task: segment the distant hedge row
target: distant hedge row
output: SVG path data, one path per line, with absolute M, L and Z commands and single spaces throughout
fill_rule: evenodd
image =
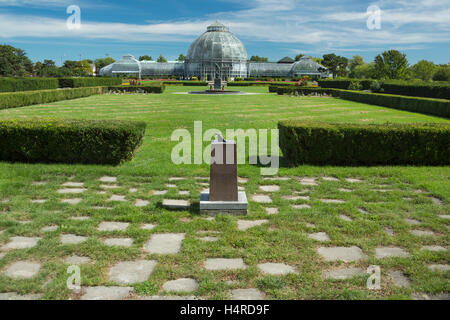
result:
M 413 82 L 394 80 L 381 81 L 381 88 L 382 93 L 391 94 L 431 98 L 444 99 L 450 99 L 450 83 L 437 83 L 417 82 Z M 362 90 L 369 90 L 372 84 L 376 80 L 369 80 L 349 79 L 343 80 L 337 79 L 339 80 L 319 80 L 318 82 L 320 87 L 324 88 L 349 89 L 351 83 L 357 82 L 361 84 Z
M 52 78 L 0 78 L 0 92 L 10 92 L 29 91 L 36 90 L 57 89 L 58 87 L 58 79 Z
M 119 164 L 124 161 L 131 159 L 135 150 L 141 142 L 144 135 L 146 126 L 145 122 L 121 121 L 89 120 L 76 120 L 33 119 L 29 120 L 6 120 L 0 121 L 0 160 L 15 162 L 71 163 L 90 164 Z
M 312 123 L 296 121 L 283 121 L 278 124 L 280 132 L 280 147 L 290 164 L 295 166 L 304 164 L 321 165 L 363 166 L 368 165 L 450 165 L 450 124 L 394 124 L 374 125 L 327 123 Z
M 330 95 L 335 94 L 336 90 L 332 89 L 324 88 L 311 87 L 293 86 L 281 86 L 275 85 L 269 87 L 269 92 L 275 92 L 279 94 L 280 95 L 294 95 L 296 91 L 299 95 L 305 94 L 305 95 L 313 93 L 318 93 Z
M 50 90 L 43 90 L 24 92 L 0 93 L 0 109 L 21 107 L 30 105 L 48 103 L 57 101 L 74 99 L 104 93 L 104 87 L 90 87 L 88 88 L 60 89 Z
M 86 87 L 107 86 L 116 86 L 122 84 L 122 79 L 120 78 L 95 77 L 76 78 L 71 77 L 71 78 L 58 78 L 60 88 L 75 88 Z
M 170 85 L 187 86 L 207 86 L 207 83 L 203 81 L 163 81 L 163 84 L 166 85 Z
M 274 85 L 281 86 L 292 86 L 293 84 L 292 82 L 288 83 L 282 82 L 272 82 L 266 81 L 268 82 L 256 81 L 238 81 L 234 82 L 230 82 L 229 81 L 228 86 L 270 86 Z
M 165 89 L 165 85 L 153 85 L 151 86 L 112 86 L 108 87 L 108 91 L 116 92 L 139 93 L 159 93 L 157 94 L 163 93 Z

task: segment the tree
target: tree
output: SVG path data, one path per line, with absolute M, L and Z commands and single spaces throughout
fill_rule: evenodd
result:
M 441 65 L 437 67 L 437 70 L 433 76 L 433 80 L 436 81 L 450 81 L 450 66 L 448 65 Z
M 180 54 L 177 60 L 178 61 L 180 61 L 181 62 L 186 60 L 186 56 L 185 56 L 182 54 Z
M 77 61 L 72 61 L 68 60 L 66 62 L 65 60 L 63 67 L 69 69 L 73 76 L 87 76 L 92 75 L 92 68 L 89 62 L 91 61 L 87 60 Z
M 368 63 L 370 64 L 365 64 L 356 66 L 350 74 L 350 77 L 360 79 L 364 79 L 373 78 L 374 72 L 374 63 Z
M 268 58 L 264 57 L 254 56 L 253 55 L 250 59 L 251 62 L 268 62 Z
M 361 66 L 365 64 L 363 57 L 359 55 L 354 55 L 352 59 L 349 60 L 349 67 L 351 73 L 357 66 Z
M 432 62 L 424 60 L 421 60 L 412 67 L 413 74 L 414 78 L 423 79 L 421 80 L 427 81 L 431 80 L 436 71 L 436 65 Z
M 382 55 L 377 55 L 374 60 L 375 64 L 375 77 L 381 79 L 403 79 L 406 77 L 408 70 L 408 61 L 405 54 L 403 54 L 396 50 L 390 50 L 382 53 Z
M 347 75 L 348 71 L 347 70 L 348 63 L 348 59 L 344 57 L 338 56 L 333 53 L 331 54 L 327 54 L 323 56 L 323 59 L 322 64 L 330 70 L 334 77 L 337 76 L 343 76 Z
M 15 48 L 9 45 L 0 45 L 0 76 L 22 76 L 31 75 L 33 72 L 33 64 L 26 54 L 22 49 Z
M 303 54 L 298 54 L 297 56 L 296 54 L 295 61 L 299 61 L 299 60 L 306 55 Z
M 157 62 L 162 63 L 166 63 L 167 61 L 167 59 L 163 56 L 161 55 L 163 54 L 161 54 L 158 59 Z
M 101 71 L 99 70 L 105 67 L 115 62 L 115 60 L 114 59 L 110 57 L 108 57 L 104 58 L 96 59 L 94 63 L 95 63 L 97 71 Z
M 139 57 L 139 61 L 153 61 L 153 58 L 151 56 L 147 55 L 144 55 Z

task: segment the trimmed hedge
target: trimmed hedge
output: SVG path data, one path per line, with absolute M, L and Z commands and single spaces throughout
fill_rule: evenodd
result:
M 58 87 L 58 80 L 54 78 L 0 78 L 0 92 L 8 92 L 29 91 L 36 90 L 57 89 Z
M 164 92 L 166 86 L 162 85 L 158 85 L 160 86 L 112 86 L 108 87 L 108 91 L 110 92 L 127 93 L 155 93 L 159 94 Z
M 207 86 L 207 83 L 202 81 L 163 81 L 163 84 L 166 85 L 170 85 L 187 86 Z
M 296 92 L 301 95 L 303 94 L 306 95 L 314 93 L 331 95 L 335 95 L 336 90 L 332 89 L 322 88 L 313 87 L 291 86 L 270 86 L 269 88 L 269 92 L 275 92 L 279 95 L 292 95 Z
M 13 162 L 50 163 L 110 164 L 115 165 L 132 158 L 134 151 L 141 143 L 145 132 L 146 122 L 94 120 L 67 120 L 45 119 L 33 119 L 29 120 L 8 120 L 0 121 L 0 160 Z
M 103 93 L 105 88 L 99 87 L 93 87 L 91 88 L 60 89 L 52 90 L 45 90 L 24 92 L 4 93 L 0 93 L 0 109 L 13 108 L 20 107 L 37 104 L 48 103 L 57 101 L 75 99 Z
M 58 78 L 60 88 L 76 88 L 85 87 L 106 86 L 117 86 L 122 84 L 122 78 L 96 77 L 82 77 L 78 78 Z
M 228 86 L 270 86 L 274 85 L 279 86 L 291 86 L 295 83 L 293 82 L 287 82 L 289 83 L 281 82 L 273 82 L 268 81 L 264 82 L 260 81 L 236 81 L 234 82 L 230 82 L 229 81 Z
M 280 147 L 288 161 L 295 166 L 304 164 L 319 165 L 365 166 L 370 165 L 450 165 L 450 124 L 395 124 L 373 125 L 326 123 L 312 123 L 296 121 L 283 121 L 278 124 L 280 132 Z
M 375 105 L 414 112 L 450 118 L 450 100 L 413 97 L 387 94 L 369 93 L 357 91 L 341 90 L 335 90 L 341 99 L 355 101 Z

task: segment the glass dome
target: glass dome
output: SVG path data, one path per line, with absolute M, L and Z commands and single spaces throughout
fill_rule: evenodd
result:
M 326 72 L 328 70 L 327 69 L 318 63 L 311 59 L 311 57 L 302 57 L 300 60 L 294 63 L 291 70 L 291 75 L 293 76 L 310 75 L 320 75 Z
M 129 54 L 124 56 L 123 56 L 122 60 L 116 62 L 112 64 L 101 69 L 99 74 L 102 76 L 105 75 L 111 76 L 115 75 L 130 74 L 136 75 L 140 77 L 141 73 L 141 66 L 140 62 L 131 55 Z

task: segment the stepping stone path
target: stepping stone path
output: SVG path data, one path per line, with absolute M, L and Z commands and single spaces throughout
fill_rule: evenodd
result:
M 291 179 L 288 177 L 265 177 L 267 178 L 263 178 L 263 180 L 268 181 L 287 181 Z
M 405 223 L 406 223 L 410 225 L 420 225 L 421 223 L 421 222 L 415 219 L 404 218 L 406 219 L 404 219 Z
M 89 263 L 92 260 L 88 257 L 83 257 L 75 255 L 68 257 L 64 260 L 66 264 L 73 265 L 80 265 Z
M 31 294 L 21 295 L 14 292 L 9 292 L 7 293 L 0 293 L 0 301 L 5 301 L 10 300 L 8 301 L 21 300 L 40 300 L 42 295 L 40 294 Z
M 66 189 L 61 189 L 57 190 L 57 193 L 62 194 L 79 194 L 84 192 L 88 189 L 82 188 L 64 188 Z
M 129 226 L 129 223 L 119 222 L 102 222 L 97 229 L 99 231 L 122 231 L 126 230 Z
M 33 199 L 29 201 L 32 203 L 38 204 L 42 204 L 46 202 L 48 200 L 46 199 Z
M 165 234 L 156 234 L 152 235 L 151 239 L 144 245 L 144 250 L 151 254 L 175 254 L 179 252 L 182 246 L 182 242 L 185 237 L 185 233 L 167 233 Z
M 119 188 L 119 186 L 115 184 L 111 185 L 107 185 L 103 184 L 99 186 L 103 189 L 115 189 Z
M 102 176 L 99 180 L 99 181 L 108 183 L 112 183 L 117 182 L 117 177 L 105 176 L 103 178 Z
M 35 237 L 24 237 L 18 236 L 16 237 L 12 237 L 10 242 L 6 244 L 1 247 L 1 250 L 5 251 L 19 249 L 26 249 L 31 248 L 37 245 L 37 243 L 43 238 Z
M 84 221 L 89 220 L 90 217 L 86 216 L 82 216 L 78 217 L 71 217 L 71 220 L 80 221 Z
M 166 184 L 165 186 L 168 188 L 177 188 L 177 185 L 173 184 Z
M 64 187 L 71 187 L 76 188 L 83 187 L 84 185 L 84 183 L 80 182 L 67 182 L 61 185 Z
M 450 270 L 450 265 L 440 264 L 431 264 L 433 265 L 429 265 L 428 267 L 431 271 L 438 272 L 446 272 Z
M 315 225 L 310 223 L 306 223 L 306 226 L 309 228 L 315 228 Z
M 182 195 L 188 196 L 186 195 L 190 195 L 190 191 L 179 191 L 179 193 L 177 194 L 184 196 Z
M 349 193 L 355 191 L 351 189 L 342 188 L 337 189 L 342 192 L 344 192 Z
M 208 270 L 214 270 L 212 271 L 221 270 L 230 270 L 245 269 L 248 267 L 247 266 L 241 258 L 234 259 L 218 258 L 213 258 L 211 259 L 207 259 L 205 263 L 205 268 Z
M 450 215 L 439 215 L 439 218 L 444 219 L 450 219 Z
M 182 177 L 181 177 L 171 177 L 170 176 L 169 181 L 181 181 L 186 179 Z
M 313 208 L 310 205 L 306 204 L 302 204 L 300 205 L 292 205 L 292 208 L 300 210 L 303 209 L 308 209 Z
M 315 186 L 319 184 L 316 182 L 316 178 L 302 178 L 298 180 L 300 184 L 305 185 L 311 186 Z
M 435 205 L 441 206 L 443 205 L 443 201 L 440 199 L 434 197 L 430 197 L 430 198 Z
M 38 186 L 44 185 L 48 183 L 48 181 L 35 181 L 31 183 L 33 184 L 31 185 Z
M 126 198 L 125 200 L 126 196 L 120 195 L 112 195 L 110 199 L 107 201 L 112 201 L 125 202 L 126 200 Z
M 157 226 L 153 224 L 145 224 L 141 226 L 141 229 L 146 230 L 151 230 L 155 228 Z
M 378 247 L 380 248 L 376 248 L 375 253 L 377 259 L 380 259 L 392 257 L 409 257 L 410 255 L 407 251 L 402 248 L 396 247 Z
M 71 234 L 65 234 L 60 236 L 60 240 L 62 244 L 78 244 L 86 241 L 88 238 L 83 236 L 79 236 Z
M 81 202 L 83 200 L 79 198 L 75 198 L 73 199 L 64 199 L 60 201 L 63 203 L 65 203 L 75 205 Z
M 324 273 L 324 277 L 325 279 L 344 280 L 352 278 L 356 276 L 360 276 L 365 275 L 365 273 L 363 269 L 359 268 L 341 268 L 339 269 L 332 270 Z
M 43 227 L 41 230 L 41 232 L 52 232 L 57 230 L 58 228 L 58 226 L 46 226 L 48 227 Z
M 392 237 L 394 236 L 394 232 L 391 228 L 385 227 L 384 230 L 388 235 Z
M 138 192 L 138 189 L 136 188 L 130 188 L 129 191 L 129 193 L 134 193 Z
M 183 279 L 179 279 L 171 281 L 165 282 L 163 285 L 163 289 L 168 292 L 193 292 L 197 290 L 198 290 L 199 286 L 197 281 L 193 279 L 185 278 L 181 278 Z
M 265 296 L 265 294 L 257 289 L 253 288 L 248 288 L 250 289 L 238 289 L 232 290 L 231 295 L 232 293 L 232 300 L 264 300 Z
M 313 233 L 308 235 L 309 238 L 314 240 L 322 242 L 329 241 L 330 239 L 327 233 L 323 232 L 319 232 L 317 233 Z
M 424 246 L 420 249 L 424 250 L 436 252 L 443 251 L 447 251 L 447 249 L 441 246 L 433 245 L 435 246 Z
M 206 236 L 204 237 L 198 237 L 196 238 L 202 241 L 209 242 L 214 242 L 219 240 L 219 238 L 217 237 Z
M 253 201 L 259 203 L 272 203 L 272 199 L 268 196 L 267 195 L 263 195 L 255 194 L 257 195 L 253 195 L 252 198 Z
M 280 191 L 280 186 L 276 185 L 263 185 L 265 186 L 260 186 L 259 189 L 264 192 L 276 192 Z
M 296 273 L 295 269 L 292 267 L 288 265 L 281 263 L 266 263 L 262 264 L 257 264 L 258 269 L 262 271 L 264 274 L 277 275 L 285 275 L 291 273 Z
M 274 215 L 279 213 L 279 209 L 277 208 L 265 208 L 267 214 L 270 215 Z
M 169 209 L 178 210 L 185 210 L 189 209 L 190 205 L 190 202 L 186 200 L 168 199 L 164 199 L 163 202 L 163 206 Z
M 338 216 L 340 217 L 339 218 L 347 222 L 352 222 L 353 220 L 353 219 L 346 215 L 342 214 Z
M 246 178 L 238 177 L 238 183 L 245 184 L 248 182 L 248 178 Z
M 130 238 L 108 238 L 103 241 L 105 245 L 112 247 L 113 246 L 131 247 L 132 243 L 133 245 L 134 240 Z
M 120 262 L 110 269 L 109 276 L 109 280 L 113 282 L 119 283 L 124 285 L 138 283 L 147 281 L 150 276 L 153 272 L 157 262 L 152 260 L 139 260 L 137 261 L 130 261 Z
M 340 180 L 334 177 L 322 177 L 323 180 L 328 181 L 332 181 L 336 182 Z
M 399 271 L 391 271 L 389 274 L 393 282 L 396 287 L 400 287 L 407 288 L 411 286 L 411 282 L 409 279 L 403 272 Z
M 111 210 L 114 208 L 110 207 L 98 206 L 93 206 L 92 209 L 99 210 Z
M 264 224 L 270 222 L 267 220 L 252 220 L 254 221 L 248 220 L 238 220 L 238 230 L 242 231 L 246 231 L 247 229 Z
M 283 196 L 282 198 L 286 200 L 294 201 L 301 200 L 309 201 L 310 199 L 310 197 L 308 196 Z
M 36 263 L 28 261 L 19 261 L 10 265 L 2 274 L 5 276 L 15 279 L 27 279 L 31 278 L 35 276 L 39 273 L 41 266 L 39 263 Z
M 434 232 L 425 230 L 410 230 L 410 233 L 416 236 L 421 236 L 419 237 L 428 236 L 433 236 L 435 235 Z
M 188 300 L 201 300 L 201 299 L 194 296 L 144 296 L 146 297 L 141 297 L 141 300 L 154 301 L 169 301 Z
M 168 190 L 156 190 L 158 191 L 153 191 L 153 195 L 163 195 L 167 194 Z
M 357 261 L 368 258 L 359 247 L 353 246 L 351 247 L 321 247 L 317 249 L 317 252 L 323 257 L 325 261 L 337 261 L 341 260 L 346 262 Z
M 371 214 L 364 208 L 358 208 L 358 211 L 363 214 Z
M 138 207 L 144 207 L 150 204 L 150 201 L 145 200 L 137 199 L 135 203 L 135 206 Z
M 321 202 L 325 203 L 340 204 L 345 203 L 345 201 L 344 200 L 334 199 L 320 199 Z
M 361 179 L 353 178 L 347 178 L 344 180 L 350 183 L 359 183 L 363 181 Z
M 116 287 L 112 286 L 112 287 L 99 286 L 97 287 L 90 287 L 86 288 L 83 296 L 81 296 L 80 300 L 121 300 L 130 296 L 134 289 L 135 288 L 129 287 Z

